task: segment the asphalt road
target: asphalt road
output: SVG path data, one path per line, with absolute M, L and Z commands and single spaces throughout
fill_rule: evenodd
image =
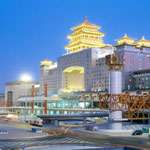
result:
M 72 130 L 72 128 L 68 127 L 61 127 L 57 128 L 51 127 L 49 129 L 45 129 L 46 132 L 50 134 L 49 135 L 48 137 L 39 138 L 35 139 L 13 140 L 0 140 L 0 148 L 4 150 L 15 149 L 16 149 L 33 146 L 44 145 L 64 144 L 86 144 L 112 146 L 125 146 L 134 147 L 142 149 L 148 149 L 150 150 L 150 141 L 145 134 L 145 136 L 141 136 L 121 135 L 114 135 L 96 134 L 91 132 L 86 133 L 81 131 L 76 130 Z
M 14 140 L 0 141 L 0 147 L 2 150 L 17 149 L 24 149 L 28 147 L 39 146 L 44 145 L 48 145 L 63 144 L 93 144 L 87 141 L 75 139 L 75 138 L 66 137 L 64 138 L 54 138 L 40 139 L 24 140 Z

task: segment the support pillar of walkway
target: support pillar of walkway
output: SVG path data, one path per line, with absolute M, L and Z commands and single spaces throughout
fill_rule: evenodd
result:
M 54 120 L 54 126 L 57 126 L 55 127 L 59 126 L 59 121 L 58 120 Z
M 83 122 L 83 126 L 86 126 L 87 122 L 86 123 L 86 118 L 84 118 Z
M 118 70 L 111 70 L 110 73 L 110 93 L 113 94 L 121 94 L 122 92 L 122 74 L 121 70 L 117 71 Z M 122 128 L 122 122 L 120 121 L 114 121 L 118 119 L 119 120 L 123 119 L 122 118 L 122 111 L 110 111 L 109 119 L 110 125 L 110 129 L 112 129 L 121 130 Z
M 110 72 L 110 94 L 121 94 L 122 92 L 122 67 L 124 64 L 124 56 L 119 54 L 118 55 L 116 51 L 115 50 L 114 54 L 106 56 L 106 64 L 108 65 Z M 109 119 L 109 123 L 110 127 L 108 127 L 112 130 L 122 130 L 122 111 L 110 110 Z

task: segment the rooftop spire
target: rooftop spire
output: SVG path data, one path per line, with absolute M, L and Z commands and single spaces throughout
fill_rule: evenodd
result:
M 141 40 L 146 41 L 145 36 L 142 36 Z
M 84 21 L 84 23 L 88 22 L 87 17 L 88 16 L 85 16 Z
M 127 38 L 128 37 L 126 33 L 125 32 L 124 38 Z

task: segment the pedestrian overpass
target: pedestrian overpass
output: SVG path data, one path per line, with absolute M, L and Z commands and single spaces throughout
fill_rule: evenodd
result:
M 72 114 L 60 114 L 56 115 L 58 114 L 52 115 L 37 115 L 38 118 L 42 119 L 44 124 L 46 124 L 48 122 L 52 125 L 57 126 L 59 125 L 59 121 L 83 121 L 83 124 L 86 124 L 86 119 L 90 117 L 90 118 L 93 117 L 105 117 L 109 115 L 109 111 L 105 110 L 107 111 L 97 112 L 84 113 Z

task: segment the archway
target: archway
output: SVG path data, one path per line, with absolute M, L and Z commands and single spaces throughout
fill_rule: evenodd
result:
M 76 66 L 72 66 L 68 68 L 63 71 L 63 80 L 62 85 L 63 83 L 62 87 L 65 89 L 78 90 L 82 90 L 80 91 L 84 90 L 84 67 Z

